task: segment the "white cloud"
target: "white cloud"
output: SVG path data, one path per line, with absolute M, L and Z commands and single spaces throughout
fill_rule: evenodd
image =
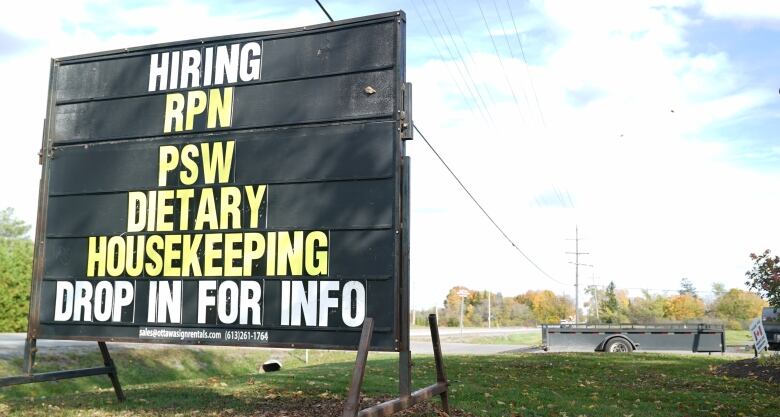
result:
M 780 19 L 780 2 L 773 0 L 744 0 L 740 1 L 726 0 L 700 0 L 701 9 L 705 14 L 714 18 L 745 21 L 775 21 Z
M 780 238 L 763 222 L 780 210 L 780 197 L 765 191 L 778 184 L 778 175 L 730 165 L 733 148 L 702 133 L 722 123 L 735 123 L 754 114 L 771 97 L 749 85 L 725 51 L 689 52 L 685 31 L 697 29 L 682 7 L 690 2 L 615 2 L 532 2 L 533 33 L 522 33 L 531 67 L 505 53 L 502 60 L 520 105 L 514 103 L 502 66 L 489 43 L 479 44 L 475 35 L 487 36 L 481 20 L 461 18 L 461 27 L 473 42 L 466 60 L 493 117 L 492 127 L 465 106 L 451 77 L 459 77 L 453 62 L 409 60 L 408 79 L 414 83 L 415 121 L 474 194 L 520 248 L 565 285 L 552 284 L 517 254 L 452 180 L 419 137 L 408 145 L 413 160 L 412 267 L 413 304 L 425 307 L 441 301 L 449 286 L 464 285 L 512 294 L 531 288 L 547 288 L 572 293 L 573 268 L 568 264 L 575 224 L 580 224 L 584 249 L 592 254 L 582 261 L 594 264 L 602 283 L 611 280 L 624 287 L 676 288 L 684 275 L 705 290 L 713 280 L 740 287 L 750 252 L 780 246 Z M 99 16 L 90 2 L 60 2 L 48 9 L 29 3 L 17 13 L 0 16 L 0 28 L 15 35 L 45 42 L 25 55 L 0 60 L 0 73 L 13 83 L 6 83 L 6 99 L 0 106 L 2 114 L 9 115 L 4 152 L 0 153 L 1 206 L 15 206 L 28 222 L 34 221 L 39 172 L 37 161 L 50 57 L 172 40 L 320 23 L 324 20 L 317 7 L 306 7 L 281 15 L 262 9 L 252 14 L 215 14 L 213 8 L 178 1 L 128 10 L 105 2 Z M 555 188 L 570 192 L 577 209 L 538 207 L 537 197 Z M 430 51 L 430 39 L 410 36 L 409 56 Z M 543 126 L 531 92 L 531 78 L 547 124 Z M 138 33 L 121 28 L 153 28 Z M 419 24 L 410 15 L 409 28 Z

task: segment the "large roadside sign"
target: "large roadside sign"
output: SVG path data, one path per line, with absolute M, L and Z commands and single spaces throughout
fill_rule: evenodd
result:
M 29 332 L 29 338 L 283 347 L 357 348 L 363 319 L 374 318 L 373 350 L 402 350 L 408 333 L 404 323 L 408 306 L 408 175 L 403 138 L 410 127 L 405 102 L 405 16 L 397 12 L 302 28 L 176 42 L 52 60 L 47 116 L 42 149 L 42 173 Z

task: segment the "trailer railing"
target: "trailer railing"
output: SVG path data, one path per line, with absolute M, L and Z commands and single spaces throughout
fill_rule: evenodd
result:
M 724 326 L 720 324 L 690 323 L 649 324 L 614 323 L 610 324 L 548 324 L 542 325 L 542 328 L 597 329 L 634 329 L 638 330 L 647 329 L 645 330 L 662 329 L 696 330 L 705 331 L 707 330 L 720 331 L 724 330 Z

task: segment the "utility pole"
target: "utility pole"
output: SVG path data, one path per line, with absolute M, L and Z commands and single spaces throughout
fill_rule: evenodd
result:
M 460 315 L 460 334 L 462 337 L 463 331 L 463 317 L 464 299 L 465 297 L 462 296 L 461 298 Z
M 489 290 L 488 292 L 488 327 L 490 330 L 491 326 L 491 294 Z
M 465 289 L 460 289 L 457 294 L 461 297 L 460 316 L 460 333 L 462 336 L 463 332 L 463 326 L 464 304 L 464 299 L 470 295 L 469 291 Z
M 579 264 L 579 255 L 589 255 L 589 253 L 579 251 L 579 245 L 578 226 L 575 226 L 575 239 L 566 239 L 575 241 L 575 252 L 565 252 L 568 254 L 575 255 L 575 261 L 569 263 L 573 263 L 575 266 L 575 324 L 579 324 L 579 265 L 588 266 L 593 266 L 591 265 Z
M 598 287 L 596 286 L 595 277 L 595 273 L 592 274 L 593 291 L 596 304 L 596 319 L 599 324 L 600 322 L 599 314 L 600 304 L 598 300 Z

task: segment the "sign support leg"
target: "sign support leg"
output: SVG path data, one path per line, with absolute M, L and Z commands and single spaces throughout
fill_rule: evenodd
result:
M 429 399 L 440 394 L 444 411 L 449 413 L 448 392 L 448 384 L 442 358 L 436 315 L 432 313 L 429 318 L 437 372 L 437 383 L 415 391 L 406 396 L 387 401 L 359 411 L 359 401 L 361 388 L 366 365 L 366 360 L 370 343 L 370 332 L 366 333 L 367 327 L 365 322 L 363 329 L 351 386 L 343 412 L 342 417 L 372 417 L 389 416 L 397 412 L 411 407 L 418 403 Z M 371 320 L 371 328 L 373 328 L 373 321 L 367 317 L 366 321 Z
M 118 378 L 118 376 L 115 365 L 110 355 L 106 345 L 104 341 L 99 341 L 98 344 L 105 366 L 111 370 L 108 374 L 112 384 L 118 401 L 123 403 L 125 400 L 125 396 Z
M 37 339 L 33 338 L 27 338 L 25 342 L 23 364 L 23 372 L 26 374 L 31 375 L 33 372 L 34 363 L 37 350 Z
M 366 317 L 364 321 L 357 354 L 355 367 L 353 371 L 352 381 L 342 415 L 344 417 L 357 417 L 360 404 L 360 394 L 366 366 L 371 337 L 373 332 L 373 318 Z
M 28 338 L 25 345 L 25 350 L 24 367 L 25 375 L 0 378 L 0 387 L 32 383 L 52 381 L 99 375 L 108 375 L 111 381 L 117 398 L 119 402 L 123 402 L 125 397 L 119 381 L 116 367 L 109 353 L 105 342 L 99 341 L 98 344 L 104 363 L 104 367 L 87 368 L 71 370 L 49 372 L 36 374 L 32 372 L 34 364 L 35 355 L 37 350 L 36 345 L 36 339 L 32 338 Z
M 445 370 L 442 356 L 440 339 L 436 314 L 430 314 L 428 318 L 430 329 L 437 375 L 437 384 L 444 384 L 445 388 L 440 394 L 443 409 L 445 413 L 449 414 L 448 389 L 447 390 L 448 382 Z
M 399 393 L 401 398 L 408 397 L 411 393 L 411 375 L 412 369 L 411 353 L 408 349 L 399 353 Z

